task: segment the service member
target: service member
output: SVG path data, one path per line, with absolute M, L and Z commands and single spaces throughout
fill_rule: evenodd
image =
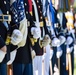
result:
M 70 11 L 68 11 L 65 13 L 67 21 L 66 26 L 67 24 L 67 36 L 66 34 L 67 38 L 67 55 L 70 54 L 71 56 L 70 60 L 71 58 L 71 66 L 70 64 L 71 68 L 71 74 L 73 75 L 74 69 L 74 42 L 75 38 L 74 31 L 75 33 L 74 28 L 74 18 L 73 14 L 74 14 L 72 5 L 70 8 Z M 70 41 L 69 42 L 69 40 L 70 40 Z M 69 67 L 69 69 L 70 69 L 70 68 Z
M 32 47 L 34 51 L 35 49 L 36 54 L 35 58 L 33 60 L 33 67 L 34 75 L 36 75 L 36 69 L 38 71 L 38 75 L 42 75 L 42 56 L 44 52 L 43 47 L 44 49 L 44 45 L 45 47 L 48 43 L 49 45 L 50 40 L 49 36 L 45 33 L 44 23 L 42 11 L 42 5 L 41 0 L 32 0 L 33 4 L 33 16 L 35 23 L 36 27 L 40 27 L 39 28 L 41 32 L 39 40 L 38 38 L 36 42 L 35 41 L 33 45 L 32 43 Z
M 18 21 L 18 23 L 13 26 L 14 29 L 18 29 L 17 26 L 18 28 L 18 24 L 19 26 L 19 30 L 23 33 L 23 39 L 22 37 L 23 40 L 19 43 L 16 45 L 18 46 L 17 53 L 15 59 L 13 63 L 13 75 L 28 75 L 26 74 L 31 75 L 33 75 L 33 73 L 32 69 L 33 71 L 32 66 L 32 58 L 31 54 L 32 56 L 31 52 L 32 54 L 31 50 L 31 46 L 30 37 L 32 36 L 31 33 L 31 27 L 33 27 L 35 27 L 31 16 L 29 5 L 29 1 L 27 0 L 23 0 L 25 1 L 21 0 L 20 1 L 18 0 L 16 3 L 16 0 L 13 4 L 12 2 L 11 9 L 13 8 L 12 5 L 16 4 L 20 7 L 15 7 L 19 9 L 17 10 L 16 8 L 17 12 L 15 12 L 19 14 L 17 15 L 18 14 L 15 15 L 16 19 L 15 21 L 19 20 Z M 34 29 L 35 36 L 36 34 L 39 35 L 38 34 L 39 30 L 38 32 L 36 27 L 36 29 L 34 28 L 35 30 Z M 27 24 L 28 26 L 28 31 L 27 29 Z M 27 33 L 28 32 L 28 36 L 26 35 Z M 14 12 L 11 13 L 14 14 Z M 15 10 L 10 10 L 13 11 Z M 14 44 L 13 41 L 12 43 Z M 27 22 L 26 20 L 27 18 Z M 38 37 L 40 36 L 38 36 L 36 36 Z
M 11 34 L 10 29 L 10 25 L 11 17 L 9 13 L 10 7 L 9 0 L 1 0 L 0 3 L 1 3 L 0 6 L 0 75 L 7 75 L 7 63 L 10 57 L 9 55 L 10 53 L 10 45 L 9 44 L 10 40 L 9 36 L 10 38 L 10 32 Z

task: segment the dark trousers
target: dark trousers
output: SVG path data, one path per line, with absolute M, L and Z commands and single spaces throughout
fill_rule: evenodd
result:
M 63 51 L 63 53 L 60 59 L 60 75 L 67 75 L 66 66 L 66 45 L 64 43 L 61 47 Z
M 53 56 L 51 60 L 52 64 L 52 72 L 54 75 L 54 70 L 55 64 L 58 68 L 57 63 L 57 59 L 56 55 L 57 49 L 56 47 L 53 47 Z M 49 75 L 51 75 L 50 72 L 50 66 L 49 69 Z
M 66 45 L 64 44 L 62 44 L 61 47 L 63 51 L 63 53 L 61 57 L 60 58 L 60 75 L 68 75 L 66 69 Z M 52 68 L 54 74 L 54 70 L 55 64 L 58 68 L 58 60 L 56 56 L 57 48 L 55 47 L 53 48 L 54 52 L 52 60 Z
M 33 75 L 33 72 L 32 63 L 27 64 L 23 64 L 13 63 L 13 75 Z
M 7 75 L 7 64 L 1 64 L 0 62 L 0 75 Z
M 52 59 L 52 69 L 54 74 L 54 70 L 55 64 L 57 67 L 57 59 L 56 55 L 57 49 L 56 47 L 53 47 L 53 51 L 54 51 Z

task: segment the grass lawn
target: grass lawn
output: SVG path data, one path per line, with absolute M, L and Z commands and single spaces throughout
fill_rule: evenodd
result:
M 76 58 L 75 56 L 74 67 L 74 75 L 76 75 Z

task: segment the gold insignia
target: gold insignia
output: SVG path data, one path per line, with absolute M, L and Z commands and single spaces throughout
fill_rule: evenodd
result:
M 30 14 L 33 16 L 33 14 L 31 10 Z
M 11 40 L 10 36 L 8 34 L 6 40 L 6 45 L 9 45 Z
M 40 27 L 43 27 L 43 21 L 40 22 Z
M 37 41 L 38 40 L 34 38 L 30 38 L 32 45 L 34 46 Z

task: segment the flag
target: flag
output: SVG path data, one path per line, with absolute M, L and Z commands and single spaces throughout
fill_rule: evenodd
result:
M 28 0 L 29 10 L 29 11 L 32 15 L 32 0 Z
M 51 16 L 53 27 L 54 29 L 54 24 L 57 23 L 58 23 L 57 15 L 57 11 L 53 6 L 51 0 L 50 3 L 49 7 Z
M 27 22 L 25 13 L 24 2 L 23 0 L 10 0 L 10 9 L 12 17 L 12 24 L 16 26 L 16 28 L 18 28 L 20 30 L 23 35 L 23 39 L 22 40 L 18 45 L 18 47 L 24 46 L 26 42 L 27 36 Z
M 17 3 L 16 0 L 10 0 L 10 10 L 12 21 L 12 26 L 14 24 L 18 25 L 18 17 L 17 6 L 16 7 Z

